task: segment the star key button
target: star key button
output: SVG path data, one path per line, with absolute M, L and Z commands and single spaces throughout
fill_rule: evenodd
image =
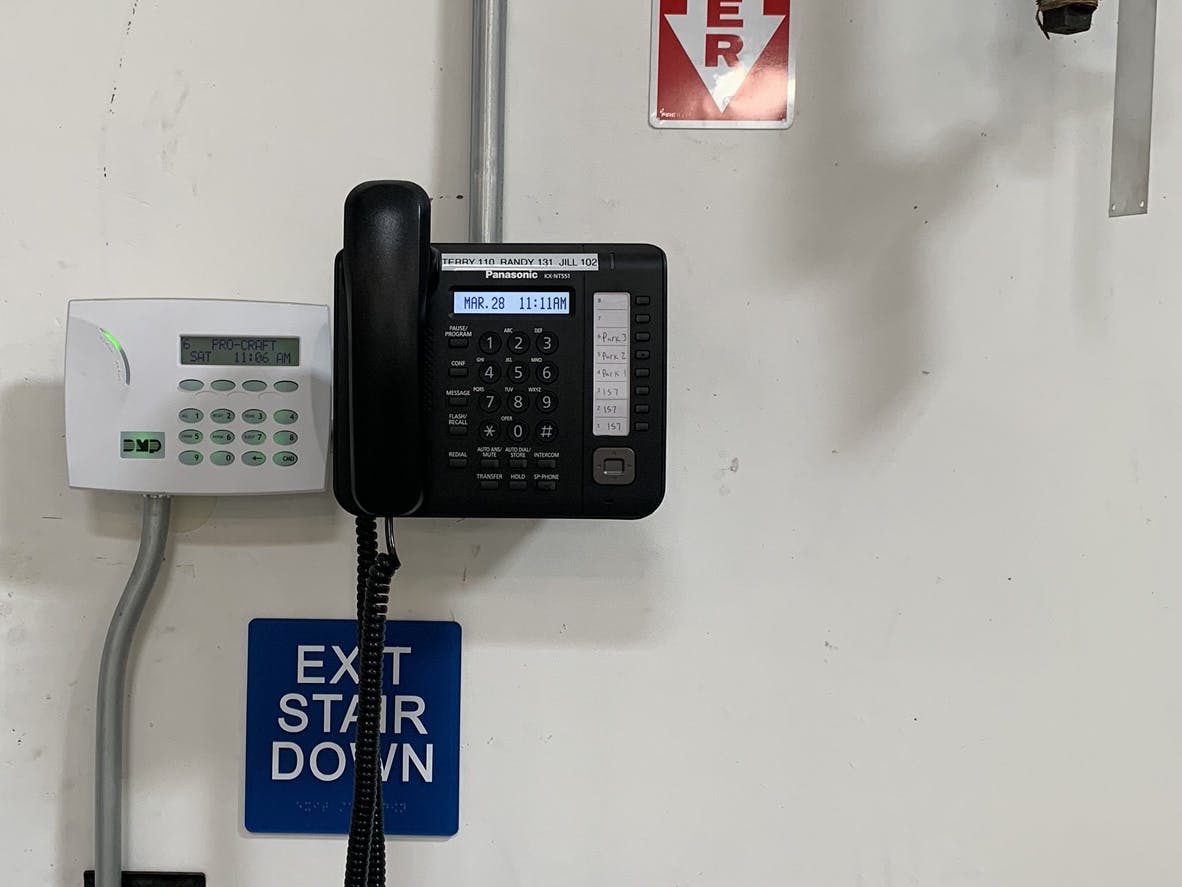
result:
M 495 422 L 488 421 L 481 424 L 480 429 L 480 438 L 484 441 L 496 441 L 500 436 L 501 431 L 499 425 Z

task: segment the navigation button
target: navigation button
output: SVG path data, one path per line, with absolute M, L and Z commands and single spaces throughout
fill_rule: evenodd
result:
M 297 455 L 293 453 L 284 451 L 276 453 L 273 457 L 272 461 L 277 465 L 283 467 L 289 467 L 297 463 L 298 459 Z
M 248 466 L 255 467 L 266 463 L 266 457 L 264 453 L 256 451 L 249 451 L 243 454 L 243 463 Z

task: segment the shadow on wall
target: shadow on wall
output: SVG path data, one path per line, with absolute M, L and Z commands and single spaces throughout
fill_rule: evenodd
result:
M 891 63 L 886 48 L 867 58 L 863 39 L 881 15 L 856 2 L 818 4 L 802 15 L 800 115 L 788 137 L 800 141 L 792 163 L 807 175 L 787 176 L 769 171 L 770 180 L 785 183 L 778 202 L 792 214 L 784 226 L 760 225 L 754 236 L 772 237 L 757 249 L 771 262 L 769 275 L 782 280 L 820 278 L 842 346 L 834 352 L 829 387 L 837 392 L 836 438 L 848 447 L 878 433 L 911 398 L 941 347 L 931 337 L 929 311 L 956 296 L 927 290 L 925 269 L 937 244 L 949 244 L 947 227 L 933 238 L 940 225 L 956 224 L 987 164 L 1000 167 L 1011 185 L 1048 177 L 1055 159 L 1054 137 L 1065 112 L 1076 117 L 1108 106 L 1110 73 L 1074 70 L 1066 93 L 1056 82 L 1063 52 L 1072 52 L 1072 46 L 1048 46 L 1026 15 L 995 15 L 985 30 L 978 18 L 923 14 L 934 79 L 950 64 L 947 47 L 964 46 L 954 82 L 975 82 L 979 89 L 961 107 L 947 93 L 934 102 L 925 123 L 946 111 L 953 122 L 921 143 L 885 143 L 875 138 L 875 120 L 883 119 L 880 88 L 866 86 L 874 65 Z M 1070 203 L 1046 207 L 1040 217 L 1012 219 L 1016 230 L 1071 226 L 1073 218 L 1096 218 L 1083 234 L 1094 246 L 1105 216 L 1103 203 L 1085 210 Z M 955 245 L 985 267 L 994 261 L 987 244 L 965 240 Z M 909 110 L 934 94 L 930 88 L 894 98 Z M 985 104 L 980 95 L 992 91 L 991 111 L 974 117 L 972 109 Z M 1081 243 L 1080 258 L 1089 264 L 1095 251 Z M 942 25 L 949 33 L 932 38 L 929 33 Z M 785 230 L 794 232 L 788 239 L 774 239 Z M 923 42 L 910 51 L 924 52 Z

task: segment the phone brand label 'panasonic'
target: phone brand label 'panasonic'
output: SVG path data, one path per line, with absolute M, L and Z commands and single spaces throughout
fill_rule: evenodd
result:
M 599 254 L 573 254 L 557 253 L 523 254 L 472 253 L 450 254 L 444 253 L 441 258 L 443 271 L 503 271 L 534 272 L 536 277 L 537 272 L 593 272 L 599 270 Z M 523 275 L 512 279 L 530 279 Z
M 512 272 L 490 271 L 486 271 L 486 279 L 538 279 L 538 273 L 530 271 L 516 271 Z

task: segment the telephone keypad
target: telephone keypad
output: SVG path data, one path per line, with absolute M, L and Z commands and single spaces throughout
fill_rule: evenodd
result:
M 218 466 L 227 466 L 233 463 L 235 460 L 233 453 L 226 451 L 215 451 L 211 456 L 211 463 Z
M 202 411 L 194 408 L 187 408 L 181 410 L 178 414 L 178 418 L 183 422 L 190 424 L 194 424 L 203 420 L 204 414 Z
M 196 465 L 201 463 L 203 459 L 202 453 L 195 451 L 184 451 L 179 454 L 178 459 L 183 465 Z
M 537 346 L 540 353 L 544 355 L 549 355 L 554 353 L 558 348 L 558 337 L 553 333 L 548 331 L 544 331 L 538 335 Z
M 537 379 L 546 384 L 550 384 L 557 380 L 558 376 L 558 367 L 552 362 L 547 361 L 541 364 L 537 367 L 536 374 Z
M 487 363 L 481 368 L 480 375 L 484 382 L 488 384 L 492 384 L 498 381 L 500 377 L 500 370 L 499 366 L 493 363 Z
M 234 432 L 224 429 L 217 429 L 210 433 L 210 439 L 212 443 L 223 446 L 232 443 L 235 438 Z
M 265 421 L 268 415 L 263 411 L 258 409 L 249 409 L 243 412 L 243 420 L 249 424 L 259 424 Z
M 276 423 L 283 425 L 287 425 L 294 424 L 298 419 L 298 414 L 292 410 L 278 410 L 273 414 L 273 418 Z
M 256 451 L 248 451 L 243 456 L 243 463 L 248 466 L 255 467 L 266 463 L 266 457 L 264 453 Z
M 516 354 L 522 354 L 529 350 L 530 346 L 530 339 L 525 333 L 519 332 L 515 332 L 509 336 L 508 343 L 509 350 Z
M 296 464 L 298 460 L 298 456 L 293 452 L 277 452 L 273 457 L 272 461 L 278 466 L 283 467 L 289 467 Z
M 266 442 L 266 436 L 265 432 L 257 430 L 248 430 L 242 433 L 243 442 L 249 445 L 256 446 Z
M 195 429 L 185 429 L 179 433 L 178 438 L 182 443 L 191 445 L 200 443 L 203 439 L 203 433 Z
M 222 408 L 213 410 L 210 414 L 211 420 L 219 424 L 227 424 L 235 420 L 235 413 L 231 410 Z
M 276 431 L 273 436 L 274 443 L 281 446 L 290 446 L 295 444 L 298 440 L 298 434 L 293 431 Z
M 525 382 L 529 376 L 528 365 L 521 363 L 514 363 L 509 366 L 508 373 L 508 377 L 509 381 L 518 384 Z
M 501 349 L 502 341 L 500 336 L 494 332 L 486 332 L 480 336 L 480 350 L 487 355 L 494 355 Z

